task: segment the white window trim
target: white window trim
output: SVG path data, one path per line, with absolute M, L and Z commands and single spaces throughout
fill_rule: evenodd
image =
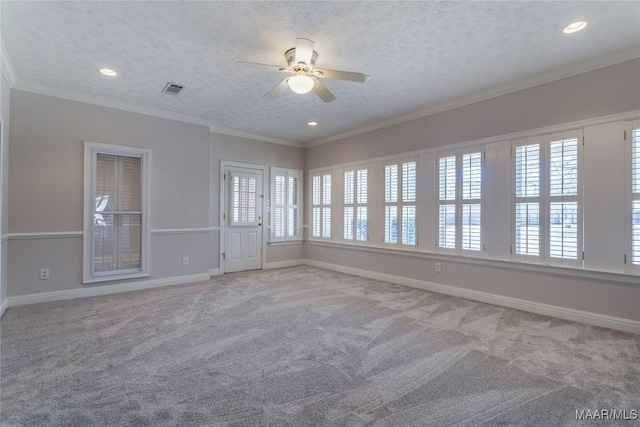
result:
M 144 277 L 150 276 L 150 256 L 149 243 L 151 232 L 149 217 L 150 195 L 150 188 L 151 150 L 141 148 L 107 144 L 85 141 L 84 176 L 83 242 L 83 284 Z M 93 273 L 93 225 L 95 182 L 94 176 L 96 167 L 96 159 L 98 153 L 121 156 L 138 157 L 142 159 L 141 166 L 142 199 L 141 204 L 141 269 L 127 269 Z
M 301 170 L 276 167 L 271 167 L 271 193 L 271 198 L 270 205 L 268 209 L 270 217 L 270 239 L 269 244 L 275 243 L 294 242 L 302 242 L 302 221 L 303 191 L 303 171 Z M 273 213 L 276 206 L 276 201 L 275 180 L 277 175 L 285 176 L 285 215 L 284 217 L 285 237 L 274 237 L 275 223 L 275 217 Z M 297 218 L 298 227 L 296 236 L 288 236 L 288 209 L 293 206 L 297 206 L 298 209 Z M 295 176 L 298 180 L 297 195 L 298 205 L 290 205 L 288 198 L 289 191 L 288 190 L 290 176 Z

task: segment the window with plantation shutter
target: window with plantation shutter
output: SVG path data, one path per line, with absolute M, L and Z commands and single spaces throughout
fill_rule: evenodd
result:
M 413 159 L 408 161 L 390 162 L 385 165 L 385 188 L 384 211 L 384 243 L 394 245 L 417 246 L 416 222 L 417 186 L 417 162 Z
M 302 239 L 301 224 L 301 214 L 300 203 L 302 199 L 302 171 L 272 167 L 271 172 L 272 179 L 271 186 L 271 242 L 286 241 L 297 241 Z
M 147 183 L 149 151 L 87 142 L 85 146 L 85 220 L 83 281 L 88 282 L 112 279 L 116 276 L 137 277 L 148 274 L 147 251 L 148 236 L 147 193 Z
M 519 255 L 540 256 L 540 169 L 541 165 L 540 158 L 540 143 L 515 146 L 515 195 L 516 199 L 515 206 L 515 254 Z
M 456 245 L 456 155 L 441 157 L 438 160 L 438 175 L 439 179 L 438 184 L 439 195 L 438 244 L 439 248 L 455 249 Z
M 343 238 L 344 240 L 367 241 L 368 237 L 367 226 L 367 201 L 368 169 L 364 168 L 357 168 L 344 171 L 344 183 Z
M 311 236 L 315 238 L 321 238 L 328 239 L 332 237 L 331 226 L 331 192 L 332 178 L 331 174 L 324 173 L 312 176 L 312 213 Z
M 462 154 L 462 220 L 461 218 L 462 230 L 461 234 L 462 242 L 462 249 L 466 250 L 481 251 L 481 177 L 482 155 L 480 152 Z
M 640 265 L 640 119 L 633 122 L 630 130 L 631 148 L 631 264 L 636 265 Z
M 549 143 L 549 166 L 548 170 L 549 176 L 549 211 L 548 215 L 549 221 L 548 239 L 549 257 L 577 260 L 579 248 L 578 209 L 578 137 L 563 139 L 552 139 Z
M 482 206 L 481 202 L 482 194 L 482 151 L 458 152 L 441 153 L 438 157 L 437 165 L 438 169 L 438 236 L 437 247 L 446 250 L 482 251 Z
M 580 186 L 580 159 L 582 144 L 582 131 L 569 131 L 558 134 L 526 138 L 514 141 L 512 153 L 514 173 L 514 220 L 512 256 L 516 259 L 527 259 L 552 264 L 578 265 L 582 263 L 582 225 L 581 216 L 582 202 Z

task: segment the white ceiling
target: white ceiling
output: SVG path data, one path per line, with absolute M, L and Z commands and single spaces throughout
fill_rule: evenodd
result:
M 14 87 L 163 114 L 189 116 L 192 121 L 205 123 L 222 132 L 303 143 L 325 140 L 360 129 L 515 89 L 640 56 L 640 4 L 636 2 L 522 2 L 87 2 L 0 2 L 1 36 L 16 78 Z M 284 77 L 278 72 L 233 67 L 238 60 L 285 65 L 283 52 L 294 45 L 296 36 L 316 41 L 317 67 L 362 72 L 371 76 L 365 83 L 324 80 L 338 100 L 326 105 L 311 94 L 297 95 L 289 91 L 273 102 L 261 97 Z M 562 34 L 562 27 L 576 20 L 590 21 L 585 31 L 570 35 Z M 168 80 L 186 86 L 178 97 L 159 93 Z M 118 70 L 117 78 L 106 78 L 96 71 L 103 66 Z M 311 119 L 320 123 L 315 129 L 305 125 Z

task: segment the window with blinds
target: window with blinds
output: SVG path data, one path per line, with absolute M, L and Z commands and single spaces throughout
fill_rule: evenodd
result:
M 442 153 L 438 158 L 438 248 L 455 250 L 459 249 L 467 251 L 481 251 L 482 247 L 481 207 L 482 187 L 482 152 L 473 152 L 469 153 Z
M 578 139 L 574 138 L 553 140 L 549 144 L 549 229 L 548 233 L 549 243 L 549 258 L 578 259 L 578 178 Z
M 631 263 L 635 265 L 640 265 L 640 121 L 635 121 L 631 130 L 631 188 L 632 192 L 631 211 Z
M 367 191 L 368 169 L 364 168 L 356 168 L 356 169 L 344 171 L 344 193 L 343 240 L 367 241 L 368 237 L 367 228 Z
M 515 254 L 520 255 L 540 256 L 540 165 L 540 143 L 521 145 L 515 147 L 515 247 Z
M 312 176 L 312 222 L 311 226 L 312 232 L 312 237 L 321 238 L 331 238 L 331 185 L 332 178 L 331 174 L 322 174 Z
M 302 171 L 296 170 L 277 168 L 273 167 L 271 170 L 272 177 L 271 190 L 272 199 L 271 204 L 271 241 L 278 242 L 276 241 L 298 240 L 302 240 L 301 225 L 301 211 L 299 203 L 302 199 L 301 190 L 302 192 Z
M 102 144 L 86 143 L 86 156 L 85 167 L 90 168 L 90 188 L 85 189 L 87 220 L 85 224 L 85 257 L 83 278 L 85 282 L 101 280 L 116 275 L 142 273 L 146 272 L 147 219 L 145 198 L 146 194 L 146 164 L 148 153 L 122 147 L 118 150 Z
M 410 161 L 389 163 L 385 165 L 385 191 L 384 214 L 384 243 L 391 244 L 400 244 L 410 246 L 417 245 L 416 223 L 417 181 L 417 161 Z

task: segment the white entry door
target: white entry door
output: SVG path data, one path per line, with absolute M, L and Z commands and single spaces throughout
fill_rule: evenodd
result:
M 224 261 L 224 272 L 233 272 L 258 269 L 262 269 L 262 237 L 263 209 L 262 205 L 263 197 L 263 171 L 259 169 L 254 169 L 242 167 L 226 166 L 225 173 L 227 200 L 225 216 L 226 222 Z

